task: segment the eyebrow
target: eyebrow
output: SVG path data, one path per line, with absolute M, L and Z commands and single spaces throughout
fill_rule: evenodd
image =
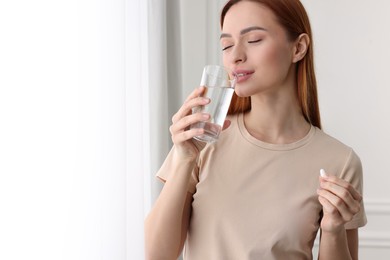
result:
M 265 28 L 257 26 L 252 26 L 247 28 L 246 28 L 240 31 L 240 35 L 243 35 L 247 33 L 252 31 L 257 30 L 268 31 Z M 232 35 L 231 34 L 223 33 L 220 35 L 220 39 L 228 37 L 232 37 Z

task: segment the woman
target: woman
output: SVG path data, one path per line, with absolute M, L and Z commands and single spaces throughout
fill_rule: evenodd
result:
M 173 117 L 170 129 L 174 146 L 157 175 L 166 183 L 145 222 L 146 254 L 148 259 L 176 259 L 185 245 L 184 259 L 312 259 L 312 247 L 318 228 L 321 232 L 319 252 L 319 259 L 358 259 L 358 227 L 365 225 L 366 219 L 362 201 L 362 169 L 360 160 L 352 149 L 321 131 L 315 79 L 311 30 L 307 15 L 299 0 L 230 0 L 223 9 L 221 16 L 221 42 L 224 66 L 239 74 L 234 96 L 222 134 L 217 142 L 205 145 L 192 138 L 203 133 L 203 129 L 189 129 L 189 125 L 198 121 L 207 121 L 210 115 L 190 112 L 196 106 L 206 104 L 211 101 L 200 97 L 204 89 L 200 87 L 191 93 L 180 109 Z M 322 168 L 328 173 L 322 177 L 318 174 Z

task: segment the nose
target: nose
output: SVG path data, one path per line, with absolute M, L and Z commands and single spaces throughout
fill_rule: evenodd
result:
M 247 58 L 246 54 L 245 47 L 240 44 L 236 44 L 238 45 L 233 46 L 232 55 L 232 63 L 235 64 L 241 63 L 245 62 Z

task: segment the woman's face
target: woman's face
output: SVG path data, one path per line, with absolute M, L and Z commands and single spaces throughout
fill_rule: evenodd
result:
M 243 1 L 232 6 L 225 17 L 220 41 L 223 51 L 223 60 L 224 66 L 234 71 L 238 74 L 238 79 L 236 87 L 236 94 L 243 97 L 250 96 L 263 92 L 276 91 L 281 88 L 289 86 L 295 83 L 293 69 L 293 56 L 294 42 L 288 40 L 287 34 L 277 21 L 275 16 L 272 11 L 263 5 L 249 1 Z

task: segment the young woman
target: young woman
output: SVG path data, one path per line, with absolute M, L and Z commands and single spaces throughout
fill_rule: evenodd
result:
M 362 201 L 362 169 L 360 160 L 352 149 L 326 134 L 321 129 L 313 61 L 312 34 L 307 14 L 299 0 L 230 0 L 223 9 L 221 16 L 221 42 L 224 66 L 239 74 L 234 96 L 222 134 L 217 142 L 205 145 L 192 138 L 203 133 L 203 129 L 189 129 L 189 125 L 198 121 L 207 121 L 210 115 L 190 112 L 195 106 L 207 104 L 210 100 L 199 97 L 204 89 L 200 87 L 191 93 L 180 109 L 173 117 L 170 129 L 174 146 L 157 175 L 165 182 L 164 188 L 145 222 L 146 251 L 147 259 L 176 259 L 185 245 L 184 258 L 189 260 L 228 259 L 312 259 L 312 249 L 317 230 L 321 230 L 319 259 L 358 259 L 358 228 L 366 224 L 366 219 Z M 319 177 L 320 169 L 325 169 L 327 175 Z

